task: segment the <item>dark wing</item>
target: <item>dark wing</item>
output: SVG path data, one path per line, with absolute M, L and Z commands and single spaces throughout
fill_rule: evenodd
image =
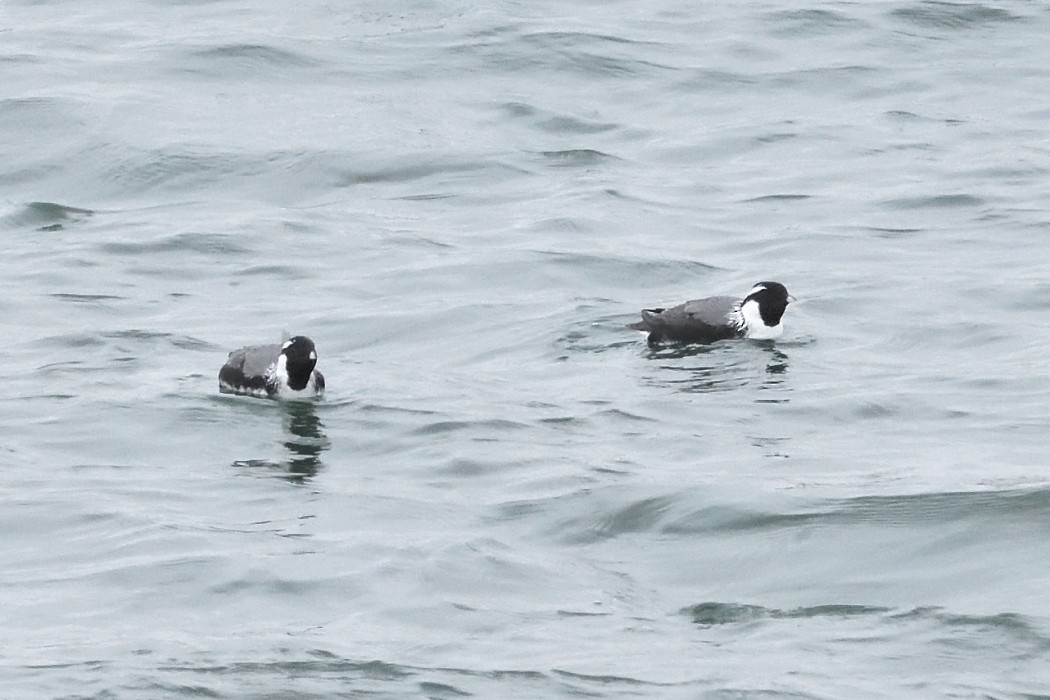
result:
M 730 314 L 734 311 L 739 300 L 733 297 L 712 297 L 689 301 L 675 307 L 666 309 L 651 309 L 642 311 L 642 322 L 630 326 L 639 330 L 648 330 L 650 334 L 649 340 L 651 344 L 666 339 L 682 342 L 712 342 L 719 340 L 737 337 L 741 334 L 730 321 Z

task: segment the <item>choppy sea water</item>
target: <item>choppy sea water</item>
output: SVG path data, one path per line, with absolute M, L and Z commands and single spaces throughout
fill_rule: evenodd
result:
M 727 698 L 1050 697 L 1050 473 L 1048 467 L 1050 292 L 1047 102 L 1050 11 L 1036 2 L 739 3 L 699 7 L 670 3 L 355 3 L 144 2 L 125 4 L 11 1 L 0 11 L 0 225 L 5 249 L 0 264 L 0 530 L 0 696 L 24 698 L 635 697 Z M 746 290 L 759 279 L 782 280 L 796 297 L 782 341 L 652 349 L 625 327 L 642 307 Z M 313 337 L 330 390 L 320 403 L 281 403 L 218 395 L 216 373 L 231 348 L 279 339 L 285 331 Z

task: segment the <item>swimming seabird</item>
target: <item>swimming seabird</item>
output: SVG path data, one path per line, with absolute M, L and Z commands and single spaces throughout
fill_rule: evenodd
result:
M 765 281 L 757 283 L 742 299 L 728 296 L 717 296 L 689 301 L 674 307 L 645 309 L 641 312 L 642 320 L 628 326 L 633 329 L 648 332 L 648 345 L 656 345 L 665 340 L 690 343 L 708 343 L 720 340 L 737 338 L 770 339 L 779 338 L 783 332 L 782 317 L 788 304 L 795 301 L 782 283 Z
M 313 341 L 306 336 L 295 336 L 280 344 L 246 346 L 230 353 L 218 376 L 220 392 L 242 394 L 266 398 L 298 398 L 318 396 L 324 393 L 325 383 L 323 375 L 315 370 L 317 355 Z

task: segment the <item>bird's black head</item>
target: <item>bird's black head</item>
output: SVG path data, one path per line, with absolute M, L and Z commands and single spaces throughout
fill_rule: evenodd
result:
M 764 281 L 756 284 L 747 295 L 743 301 L 753 300 L 757 302 L 762 321 L 766 326 L 773 327 L 779 323 L 789 303 L 796 300 L 788 292 L 785 286 L 781 283 L 769 281 Z
M 288 387 L 296 391 L 300 391 L 306 387 L 317 362 L 317 355 L 313 341 L 306 336 L 294 336 L 285 342 L 280 353 L 286 357 L 286 370 L 288 377 Z

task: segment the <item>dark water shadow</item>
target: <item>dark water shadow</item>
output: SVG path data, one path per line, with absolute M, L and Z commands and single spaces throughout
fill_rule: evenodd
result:
M 258 459 L 238 460 L 233 463 L 234 467 L 245 468 L 264 469 L 276 472 L 291 482 L 301 484 L 315 476 L 325 466 L 320 456 L 331 446 L 324 425 L 317 413 L 317 404 L 312 401 L 282 401 L 276 403 L 281 413 L 283 444 L 287 451 L 287 457 L 281 461 Z

